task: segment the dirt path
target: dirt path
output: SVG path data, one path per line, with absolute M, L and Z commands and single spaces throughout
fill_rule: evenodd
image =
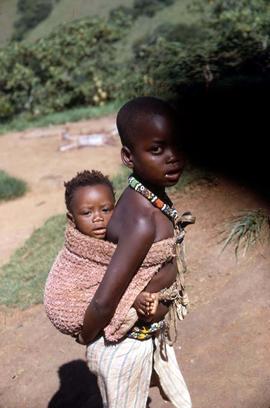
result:
M 248 253 L 247 257 L 236 262 L 233 251 L 229 249 L 221 255 L 218 240 L 221 223 L 239 209 L 267 207 L 255 194 L 243 187 L 219 177 L 217 184 L 196 183 L 186 188 L 184 192 L 178 194 L 175 202 L 178 210 L 191 210 L 197 217 L 197 223 L 188 229 L 186 238 L 187 246 L 187 255 L 190 271 L 187 277 L 187 284 L 192 304 L 192 311 L 179 327 L 180 332 L 176 347 L 177 355 L 192 396 L 193 408 L 270 408 L 269 329 L 269 310 L 270 268 L 269 247 L 261 247 Z M 2 308 L 0 316 L 0 359 L 1 363 L 0 384 L 0 408 L 96 408 L 95 384 L 85 365 L 84 349 L 68 337 L 60 334 L 50 325 L 40 304 L 23 312 Z M 0 138 L 0 167 L 17 176 L 23 176 L 29 183 L 31 190 L 24 198 L 0 205 L 0 243 L 1 259 L 7 260 L 9 255 L 49 216 L 64 211 L 63 200 L 63 181 L 84 167 L 106 169 L 108 174 L 116 172 L 120 163 L 118 145 L 92 149 L 88 148 L 62 153 L 57 151 L 60 141 L 59 128 L 55 128 L 57 135 L 46 138 L 32 139 L 28 137 L 29 133 L 7 135 Z M 113 123 L 113 116 L 103 119 L 75 124 L 79 127 L 86 126 L 98 130 Z M 161 400 L 156 388 L 150 391 L 151 408 L 172 407 Z

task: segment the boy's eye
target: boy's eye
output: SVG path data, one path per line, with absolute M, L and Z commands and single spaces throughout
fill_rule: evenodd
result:
M 154 154 L 161 154 L 163 150 L 164 149 L 160 146 L 154 146 L 151 148 L 151 152 Z

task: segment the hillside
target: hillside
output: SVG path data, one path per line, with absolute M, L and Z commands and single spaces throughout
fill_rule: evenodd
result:
M 96 15 L 103 16 L 107 16 L 112 9 L 118 6 L 123 5 L 129 6 L 133 4 L 133 0 L 113 0 L 109 1 L 105 0 L 94 0 L 88 1 L 82 0 L 78 0 L 75 2 L 72 0 L 60 0 L 55 6 L 50 16 L 29 33 L 26 40 L 31 42 L 43 37 L 47 35 L 55 28 L 60 24 L 72 21 L 83 17 Z
M 109 2 L 105 0 L 94 0 L 87 2 L 83 0 L 79 0 L 75 3 L 71 0 L 60 0 L 54 7 L 52 12 L 47 19 L 40 23 L 37 27 L 30 31 L 26 37 L 25 42 L 33 42 L 38 39 L 46 36 L 60 24 L 66 23 L 83 17 L 96 15 L 108 17 L 109 12 L 116 7 L 121 5 L 132 6 L 134 0 L 113 0 Z M 197 16 L 192 13 L 187 9 L 187 5 L 190 4 L 190 0 L 175 0 L 174 4 L 160 11 L 153 17 L 140 17 L 135 23 L 130 31 L 128 38 L 124 38 L 120 49 L 124 51 L 124 55 L 128 55 L 130 51 L 132 43 L 142 36 L 149 33 L 161 24 L 166 23 L 170 23 L 193 22 Z M 13 30 L 13 25 L 17 18 L 16 9 L 17 0 L 0 0 L 0 46 L 4 46 L 11 37 Z
M 16 8 L 17 0 L 0 0 L 0 46 L 1 46 L 5 45 L 11 36 L 13 31 L 13 25 L 17 15 L 16 12 Z

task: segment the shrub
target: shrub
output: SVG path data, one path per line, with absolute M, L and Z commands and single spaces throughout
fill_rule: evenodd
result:
M 21 180 L 14 177 L 9 176 L 5 171 L 0 170 L 0 201 L 4 200 L 8 200 L 24 195 L 26 191 L 27 187 L 25 182 Z
M 0 101 L 0 118 L 7 120 L 20 113 L 27 112 L 33 116 L 37 116 L 82 105 L 102 106 L 106 102 L 116 99 L 117 89 L 122 84 L 114 80 L 114 75 L 119 72 L 115 56 L 114 44 L 121 38 L 124 28 L 119 26 L 114 22 L 109 24 L 104 19 L 92 18 L 61 26 L 46 39 L 42 39 L 33 45 L 27 45 L 14 43 L 0 51 Z

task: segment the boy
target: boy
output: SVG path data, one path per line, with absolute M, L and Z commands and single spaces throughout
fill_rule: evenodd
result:
M 103 279 L 85 314 L 83 329 L 81 335 L 87 347 L 88 364 L 91 371 L 96 374 L 105 408 L 145 408 L 149 389 L 153 357 L 155 370 L 158 374 L 164 391 L 174 405 L 179 408 L 191 408 L 190 398 L 186 385 L 178 367 L 172 347 L 167 345 L 164 359 L 159 348 L 159 336 L 141 341 L 127 338 L 115 345 L 107 344 L 99 333 L 108 323 L 112 317 L 123 294 L 153 245 L 174 236 L 174 226 L 168 217 L 156 206 L 131 186 L 125 189 L 116 206 L 107 230 L 108 241 L 118 244 Z M 171 207 L 171 201 L 165 192 L 165 188 L 176 184 L 183 170 L 184 160 L 179 147 L 179 140 L 181 136 L 176 113 L 165 101 L 151 97 L 139 97 L 128 102 L 119 111 L 117 117 L 117 126 L 122 144 L 121 155 L 123 163 L 132 170 L 134 178 L 143 185 L 144 191 L 150 190 L 159 201 L 163 201 L 162 208 Z M 146 288 L 151 292 L 159 292 L 162 288 L 170 287 L 176 279 L 177 272 L 176 263 L 172 262 L 160 270 Z M 161 322 L 168 311 L 168 306 L 160 302 L 151 322 Z
M 55 327 L 63 333 L 76 337 L 82 326 L 84 313 L 106 269 L 101 265 L 102 253 L 107 253 L 111 249 L 112 245 L 108 248 L 105 240 L 107 225 L 112 215 L 115 204 L 115 196 L 113 186 L 109 179 L 100 172 L 95 170 L 90 171 L 86 170 L 79 173 L 69 181 L 65 183 L 65 200 L 69 222 L 66 229 L 64 246 L 59 253 L 50 271 L 45 285 L 44 298 L 44 304 L 47 315 Z M 151 294 L 144 291 L 136 296 L 135 307 L 138 312 L 149 316 L 154 313 L 157 303 L 157 295 Z M 135 309 L 131 307 L 127 314 L 120 320 L 121 324 L 117 334 L 118 338 L 122 338 L 138 319 Z M 96 260 L 95 252 L 99 258 Z

